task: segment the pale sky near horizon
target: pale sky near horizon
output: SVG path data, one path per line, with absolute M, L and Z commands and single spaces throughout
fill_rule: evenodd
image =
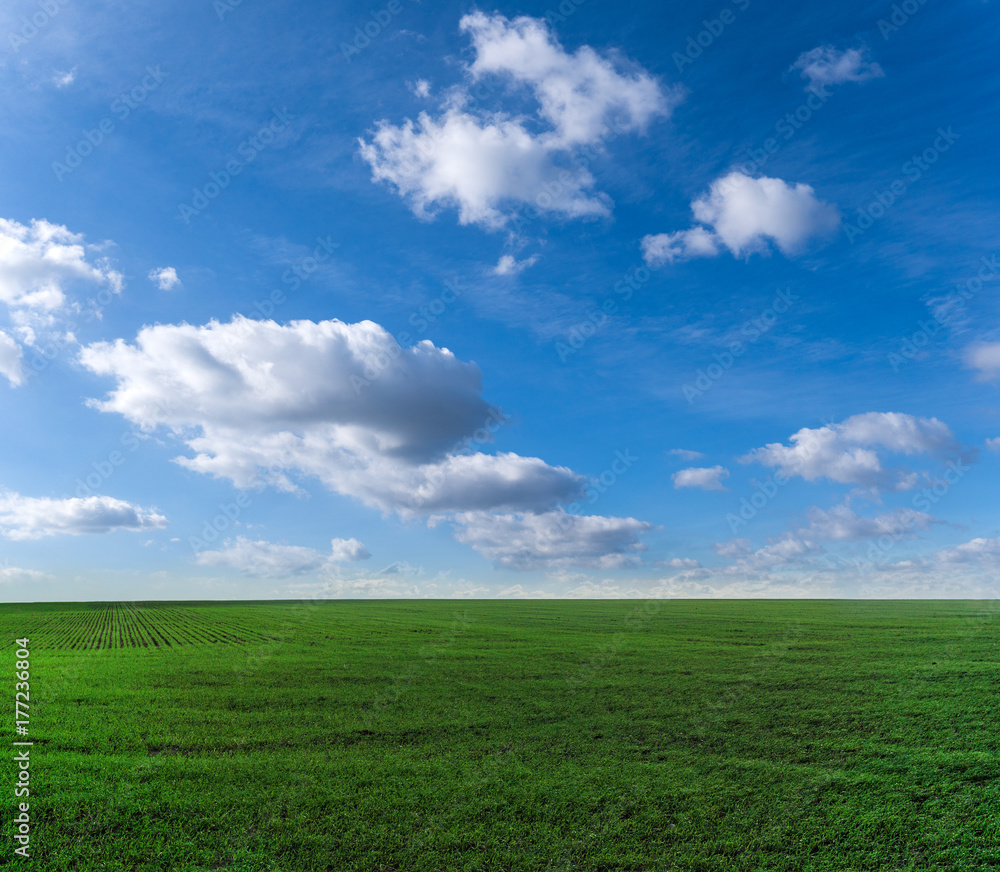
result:
M 763 5 L 755 0 L 686 4 L 391 2 L 352 4 L 193 0 L 169 4 L 13 0 L 0 11 L 0 385 L 0 588 L 4 601 L 376 597 L 996 597 L 1000 564 L 1000 362 L 997 12 L 990 1 Z

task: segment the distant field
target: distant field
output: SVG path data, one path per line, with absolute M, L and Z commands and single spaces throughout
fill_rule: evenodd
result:
M 6 837 L 0 867 L 48 870 L 379 870 L 383 871 L 498 870 L 726 870 L 983 870 L 1000 868 L 1000 657 L 997 608 L 990 602 L 588 601 L 327 601 L 316 603 L 115 603 L 0 606 L 9 735 L 13 728 L 15 637 L 31 639 L 32 861 L 19 861 Z M 3 788 L 4 821 L 14 816 L 13 787 Z M 13 786 L 15 773 L 8 748 L 2 775 Z

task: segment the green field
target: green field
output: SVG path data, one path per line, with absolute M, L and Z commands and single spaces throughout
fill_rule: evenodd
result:
M 31 854 L 29 862 L 13 856 L 13 753 L 4 752 L 4 868 L 59 870 L 596 870 L 982 870 L 1000 868 L 1000 654 L 996 605 L 990 602 L 726 601 L 325 601 L 300 603 L 125 603 L 0 605 L 9 739 L 14 742 L 14 638 L 30 637 Z

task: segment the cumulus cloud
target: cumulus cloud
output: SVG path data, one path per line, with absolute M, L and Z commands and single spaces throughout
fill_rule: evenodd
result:
M 492 271 L 494 275 L 502 276 L 507 275 L 515 275 L 530 267 L 536 263 L 538 259 L 538 255 L 534 255 L 519 262 L 513 255 L 502 255 L 497 264 Z
M 824 45 L 803 53 L 792 66 L 790 70 L 798 70 L 806 81 L 806 90 L 821 92 L 827 86 L 851 82 L 860 83 L 885 76 L 882 68 L 875 62 L 871 60 L 867 47 L 855 48 L 841 51 L 830 45 Z
M 151 281 L 155 282 L 160 290 L 168 291 L 180 285 L 180 280 L 174 267 L 164 267 L 151 270 L 147 276 Z
M 465 453 L 474 436 L 487 439 L 503 416 L 481 397 L 481 370 L 426 340 L 404 350 L 389 333 L 373 322 L 297 321 L 285 326 L 236 316 L 231 322 L 196 327 L 184 324 L 143 327 L 134 346 L 121 341 L 90 345 L 81 352 L 81 362 L 95 373 L 116 377 L 118 386 L 96 408 L 119 413 L 147 431 L 162 425 L 183 436 L 195 454 L 177 461 L 189 469 L 230 480 L 243 489 L 263 481 L 290 492 L 297 488 L 288 475 L 293 471 L 319 478 L 328 488 L 390 513 L 498 508 L 544 511 L 578 494 L 585 480 L 570 470 L 513 454 Z
M 840 223 L 840 214 L 836 207 L 818 199 L 812 187 L 802 183 L 791 185 L 780 179 L 767 177 L 753 178 L 739 171 L 734 171 L 714 181 L 706 194 L 692 201 L 691 206 L 695 219 L 701 224 L 687 230 L 643 237 L 641 245 L 645 261 L 653 266 L 696 257 L 716 256 L 723 246 L 736 256 L 767 252 L 772 244 L 788 257 L 801 252 L 810 241 L 830 235 Z
M 941 521 L 929 514 L 911 509 L 899 509 L 874 517 L 863 517 L 857 513 L 846 503 L 827 510 L 812 506 L 807 512 L 808 526 L 798 533 L 819 540 L 855 541 L 875 539 L 888 534 L 895 539 L 915 537 L 917 531 L 924 531 Z
M 335 563 L 358 561 L 367 559 L 371 556 L 366 547 L 360 541 L 355 538 L 346 539 L 338 538 L 334 538 L 331 542 L 331 553 L 330 560 Z
M 0 300 L 15 312 L 50 313 L 65 307 L 68 288 L 76 283 L 106 287 L 117 294 L 123 286 L 123 277 L 103 259 L 92 262 L 88 260 L 83 235 L 74 233 L 64 226 L 50 223 L 44 220 L 33 220 L 27 225 L 0 217 Z
M 461 18 L 460 29 L 471 36 L 475 57 L 467 71 L 473 81 L 488 75 L 502 78 L 508 86 L 526 88 L 538 103 L 536 118 L 470 109 L 473 99 L 465 87 L 451 91 L 441 114 L 420 113 L 415 124 L 410 118 L 398 125 L 380 121 L 370 139 L 359 139 L 360 156 L 371 166 L 373 181 L 389 183 L 421 218 L 431 218 L 439 208 L 457 208 L 460 223 L 500 228 L 509 220 L 511 207 L 526 205 L 572 218 L 607 216 L 611 211 L 608 197 L 590 193 L 595 179 L 581 165 L 572 173 L 566 168 L 575 148 L 584 144 L 601 146 L 609 124 L 621 132 L 644 129 L 652 118 L 668 114 L 678 97 L 666 91 L 645 71 L 620 72 L 619 66 L 586 46 L 569 55 L 558 43 L 543 20 L 521 17 L 511 21 L 498 13 L 490 16 L 477 12 Z
M 688 230 L 671 233 L 664 233 L 645 236 L 641 242 L 642 253 L 645 261 L 653 267 L 698 257 L 715 257 L 719 252 L 718 240 L 714 233 L 703 227 L 694 227 Z
M 673 474 L 672 479 L 675 489 L 690 487 L 699 488 L 703 490 L 726 491 L 722 481 L 729 478 L 729 470 L 719 465 L 708 468 L 690 468 L 681 470 Z
M 2 491 L 0 495 L 0 535 L 12 540 L 30 540 L 58 534 L 103 534 L 119 529 L 134 530 L 152 530 L 165 528 L 168 520 L 154 510 L 141 508 L 124 501 L 104 496 L 64 499 L 38 498 L 25 497 L 11 491 Z
M 508 453 L 485 454 L 471 448 L 489 440 L 505 416 L 481 397 L 481 370 L 426 340 L 405 350 L 378 324 L 298 321 L 286 325 L 237 317 L 227 323 L 164 325 L 142 328 L 134 345 L 123 341 L 95 343 L 81 350 L 81 362 L 93 372 L 114 377 L 117 385 L 105 399 L 91 401 L 99 410 L 121 414 L 147 433 L 162 426 L 184 440 L 194 455 L 175 458 L 187 469 L 230 480 L 239 488 L 298 490 L 297 476 L 314 476 L 330 489 L 385 512 L 407 517 L 455 512 L 465 513 L 461 534 L 484 553 L 493 551 L 480 535 L 489 525 L 489 512 L 516 513 L 527 549 L 532 530 L 547 536 L 565 514 L 556 509 L 582 496 L 587 479 L 565 467 L 554 467 L 537 458 Z M 570 519 L 569 529 L 593 533 L 598 546 L 614 533 L 647 527 L 630 519 Z M 585 564 L 615 565 L 631 547 L 630 537 L 620 538 L 596 555 L 577 535 L 566 547 L 580 545 Z M 556 554 L 538 538 L 539 562 L 555 559 L 573 564 L 570 552 Z
M 460 19 L 460 30 L 471 35 L 476 57 L 469 70 L 476 78 L 489 73 L 504 76 L 514 83 L 529 86 L 539 104 L 539 113 L 553 128 L 543 139 L 561 146 L 586 144 L 598 140 L 607 126 L 612 123 L 625 130 L 643 130 L 652 119 L 669 111 L 678 98 L 676 93 L 665 93 L 653 77 L 640 68 L 628 73 L 621 73 L 613 62 L 586 45 L 569 55 L 555 39 L 544 20 L 522 16 L 511 21 L 499 14 L 489 15 L 476 11 Z
M 986 438 L 985 443 L 986 447 L 991 451 L 996 452 L 1000 452 L 1000 437 L 995 437 L 991 438 Z
M 365 559 L 370 556 L 364 545 L 356 539 L 332 539 L 331 553 L 325 554 L 308 547 L 281 545 L 262 540 L 253 541 L 244 537 L 238 537 L 234 540 L 227 540 L 220 551 L 204 551 L 198 554 L 197 561 L 200 565 L 235 569 L 245 574 L 260 577 L 288 577 L 302 575 L 328 569 L 335 563 Z
M 18 386 L 23 383 L 24 377 L 22 366 L 23 351 L 20 345 L 9 335 L 0 329 L 0 374 L 7 378 L 12 386 Z
M 907 469 L 887 468 L 884 464 L 884 454 L 951 456 L 970 459 L 975 456 L 957 441 L 947 426 L 936 418 L 918 418 L 907 414 L 869 412 L 818 428 L 803 428 L 791 436 L 790 445 L 774 443 L 752 450 L 739 460 L 744 463 L 754 462 L 777 469 L 787 477 L 800 476 L 808 482 L 824 478 L 836 482 L 905 491 L 918 483 L 919 475 Z
M 635 519 L 594 516 L 577 516 L 559 510 L 538 514 L 501 514 L 482 512 L 458 513 L 454 518 L 457 540 L 470 546 L 499 567 L 519 570 L 587 568 L 612 569 L 632 565 L 638 561 L 637 554 L 645 550 L 637 535 L 652 529 L 652 525 Z
M 984 381 L 994 381 L 1000 378 L 1000 342 L 993 343 L 978 343 L 967 348 L 964 355 L 967 366 L 978 371 L 978 377 Z

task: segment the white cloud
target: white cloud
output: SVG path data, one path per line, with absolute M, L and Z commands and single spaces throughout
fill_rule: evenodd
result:
M 502 276 L 505 275 L 515 275 L 530 267 L 536 263 L 538 259 L 538 255 L 534 255 L 524 260 L 518 261 L 513 255 L 502 255 L 497 264 L 492 271 L 494 275 Z
M 719 465 L 708 468 L 690 468 L 679 471 L 673 474 L 672 479 L 675 489 L 690 487 L 699 488 L 703 490 L 726 491 L 722 481 L 729 478 L 729 470 Z
M 712 183 L 708 194 L 692 202 L 692 210 L 697 221 L 711 226 L 720 241 L 736 255 L 764 250 L 770 239 L 786 255 L 797 253 L 810 238 L 830 233 L 840 224 L 840 217 L 836 207 L 818 200 L 812 187 L 801 183 L 792 186 L 780 179 L 764 177 L 754 179 L 740 172 L 733 172 Z
M 510 218 L 510 207 L 526 205 L 572 218 L 608 216 L 611 202 L 605 195 L 590 193 L 595 179 L 584 169 L 564 169 L 575 147 L 585 144 L 601 147 L 606 130 L 613 124 L 619 132 L 644 129 L 652 118 L 670 113 L 678 95 L 665 92 L 645 71 L 619 72 L 615 64 L 586 46 L 569 55 L 554 38 L 543 20 L 521 17 L 511 21 L 498 14 L 490 16 L 477 12 L 461 18 L 460 28 L 471 36 L 476 57 L 467 70 L 473 81 L 488 74 L 502 77 L 511 85 L 528 87 L 538 103 L 537 118 L 467 108 L 474 102 L 467 88 L 452 90 L 442 115 L 420 114 L 415 124 L 410 118 L 397 126 L 384 120 L 378 123 L 370 141 L 359 139 L 360 156 L 371 166 L 373 180 L 391 184 L 419 217 L 430 218 L 438 208 L 457 208 L 460 224 L 476 223 L 496 230 Z
M 59 89 L 67 87 L 75 82 L 77 69 L 78 68 L 74 67 L 69 71 L 65 72 L 61 71 L 54 71 L 52 82 Z
M 481 398 L 481 370 L 426 340 L 404 350 L 389 333 L 373 322 L 297 321 L 284 325 L 238 317 L 227 323 L 160 325 L 141 329 L 134 346 L 121 341 L 90 345 L 81 352 L 81 362 L 94 372 L 115 377 L 118 384 L 105 401 L 92 403 L 103 411 L 118 412 L 147 431 L 162 425 L 183 436 L 196 456 L 177 459 L 185 468 L 231 480 L 241 489 L 269 484 L 290 491 L 297 487 L 288 476 L 293 471 L 319 478 L 328 488 L 386 512 L 412 513 L 486 509 L 544 511 L 579 495 L 585 480 L 571 470 L 513 454 L 466 453 L 475 438 L 486 438 L 502 415 Z
M 658 266 L 696 257 L 713 257 L 719 253 L 718 240 L 712 232 L 702 227 L 694 227 L 689 230 L 645 236 L 641 242 L 643 258 L 649 265 Z
M 489 15 L 476 11 L 461 18 L 460 31 L 471 34 L 476 57 L 469 70 L 476 78 L 490 73 L 508 77 L 512 82 L 529 86 L 540 106 L 540 115 L 555 129 L 544 138 L 562 147 L 598 141 L 607 125 L 614 123 L 623 130 L 642 130 L 654 118 L 668 113 L 678 101 L 678 93 L 664 93 L 655 79 L 639 68 L 629 75 L 619 72 L 611 61 L 599 55 L 588 45 L 568 54 L 551 34 L 545 21 L 522 16 L 511 21 L 499 14 Z
M 1000 342 L 993 343 L 980 343 L 967 348 L 964 355 L 965 361 L 968 366 L 979 371 L 978 376 L 982 381 L 993 381 L 1000 378 Z
M 0 567 L 0 584 L 15 584 L 25 582 L 41 581 L 49 577 L 45 573 L 35 570 L 29 570 L 5 565 Z
M 150 509 L 144 509 L 114 498 L 99 496 L 65 499 L 31 498 L 3 490 L 0 494 L 0 535 L 11 540 L 30 540 L 58 534 L 103 534 L 117 529 L 138 530 L 162 529 L 167 526 L 167 519 Z
M 428 98 L 430 95 L 430 83 L 424 79 L 419 79 L 409 85 L 415 96 L 422 98 Z
M 917 531 L 926 531 L 932 524 L 943 523 L 929 514 L 911 509 L 896 509 L 891 512 L 874 517 L 861 517 L 845 503 L 827 510 L 812 506 L 807 512 L 808 527 L 799 531 L 799 535 L 806 535 L 813 539 L 825 540 L 857 541 L 878 538 L 887 534 L 896 539 L 915 537 Z
M 646 549 L 637 536 L 651 529 L 653 525 L 630 518 L 573 515 L 560 510 L 536 514 L 496 514 L 484 512 L 458 513 L 454 518 L 457 540 L 468 545 L 498 566 L 517 570 L 587 568 L 612 569 L 632 565 L 637 562 L 637 553 Z
M 803 53 L 789 69 L 798 70 L 807 82 L 806 89 L 813 91 L 822 91 L 824 86 L 841 84 L 847 82 L 859 83 L 885 76 L 882 68 L 875 62 L 871 60 L 867 47 L 839 51 L 830 45 L 824 45 Z
M 950 455 L 966 458 L 971 457 L 944 423 L 935 418 L 918 418 L 907 414 L 871 412 L 853 416 L 838 424 L 832 424 L 817 428 L 804 428 L 791 436 L 791 446 L 775 442 L 753 450 L 739 460 L 744 463 L 754 462 L 777 469 L 786 476 L 799 476 L 808 481 L 825 478 L 836 482 L 903 490 L 916 486 L 919 477 L 909 470 L 886 468 L 878 448 L 885 449 L 889 453 L 908 455 L 927 454 L 940 457 Z
M 736 562 L 725 571 L 732 573 L 767 571 L 782 567 L 800 564 L 815 556 L 824 553 L 824 549 L 814 541 L 793 533 L 787 533 L 758 550 L 752 550 L 746 546 L 746 540 L 734 540 L 728 543 L 716 543 L 716 550 L 721 556 L 734 557 Z
M 607 198 L 587 194 L 595 179 L 584 169 L 574 174 L 557 168 L 550 148 L 533 136 L 520 122 L 502 118 L 483 120 L 453 108 L 437 120 L 422 112 L 416 125 L 408 119 L 400 127 L 380 122 L 370 142 L 360 141 L 361 156 L 371 165 L 373 180 L 390 182 L 408 202 L 417 216 L 426 219 L 432 217 L 435 206 L 457 207 L 461 224 L 478 223 L 490 228 L 502 228 L 509 216 L 503 211 L 506 204 L 529 204 L 573 218 L 607 216 L 610 212 Z M 546 195 L 547 183 L 555 193 Z
M 933 556 L 936 561 L 943 564 L 979 564 L 1000 569 L 1000 538 L 976 538 L 968 542 L 942 550 Z
M 82 235 L 73 233 L 64 226 L 50 223 L 44 220 L 34 220 L 28 225 L 0 218 L 0 300 L 15 312 L 51 313 L 65 306 L 68 287 L 77 282 L 110 288 L 112 292 L 119 293 L 123 285 L 122 274 L 111 268 L 106 260 L 88 261 Z
M 702 458 L 706 455 L 696 451 L 677 448 L 679 449 L 671 449 L 666 452 L 668 456 L 676 457 L 685 462 L 692 462 Z
M 364 559 L 370 556 L 362 543 L 355 539 L 332 539 L 331 554 L 325 554 L 308 547 L 281 545 L 262 540 L 253 541 L 243 537 L 237 537 L 235 541 L 227 540 L 220 551 L 204 551 L 198 554 L 197 561 L 200 565 L 235 569 L 248 575 L 263 577 L 286 577 L 302 575 L 331 568 L 334 563 Z
M 691 205 L 695 219 L 703 225 L 678 232 L 645 236 L 641 242 L 644 259 L 652 266 L 693 257 L 715 256 L 723 245 L 736 256 L 767 252 L 772 242 L 785 256 L 799 254 L 811 240 L 829 235 L 841 223 L 837 207 L 819 200 L 811 186 L 800 183 L 793 186 L 780 179 L 767 177 L 753 178 L 741 172 L 735 171 L 712 182 L 708 193 L 693 201 Z
M 986 438 L 985 443 L 986 447 L 991 451 L 996 452 L 1000 452 L 1000 437 L 996 437 L 992 438 Z
M 165 267 L 151 270 L 148 275 L 149 279 L 157 284 L 160 290 L 167 291 L 172 289 L 180 285 L 180 280 L 174 267 Z
M 10 336 L 0 329 L 0 374 L 7 378 L 11 385 L 18 386 L 23 383 L 23 377 L 22 362 L 23 354 L 21 346 Z
M 334 538 L 331 542 L 331 553 L 330 560 L 333 562 L 349 562 L 363 560 L 370 558 L 370 554 L 365 546 L 360 541 L 355 538 L 346 539 Z

